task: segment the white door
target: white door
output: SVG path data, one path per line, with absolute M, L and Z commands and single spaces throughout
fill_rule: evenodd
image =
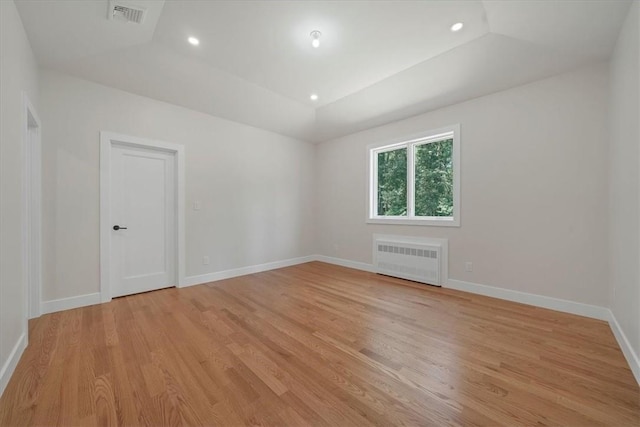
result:
M 176 285 L 176 210 L 175 187 L 175 153 L 149 149 L 117 145 L 113 145 L 111 152 L 111 198 L 110 214 L 111 222 L 111 251 L 110 255 L 111 275 L 111 297 L 126 295 L 168 287 Z

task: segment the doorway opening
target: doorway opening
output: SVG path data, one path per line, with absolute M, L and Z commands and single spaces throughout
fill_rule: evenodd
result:
M 41 122 L 37 113 L 27 94 L 23 92 L 23 142 L 22 146 L 23 154 L 23 221 L 22 225 L 23 235 L 23 252 L 24 266 L 23 276 L 26 281 L 26 296 L 25 296 L 27 319 L 39 317 L 41 313 L 41 235 L 42 231 L 41 220 L 41 206 L 42 202 L 41 191 Z M 27 325 L 25 330 L 29 331 Z

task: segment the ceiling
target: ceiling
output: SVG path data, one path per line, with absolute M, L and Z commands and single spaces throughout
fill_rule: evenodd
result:
M 120 2 L 148 9 L 142 25 L 107 19 L 108 0 L 66 1 L 16 0 L 17 7 L 40 65 L 116 88 L 309 141 L 323 141 L 522 84 L 608 58 L 631 2 L 622 0 L 374 1 L 195 1 L 127 0 Z M 321 30 L 320 48 L 312 48 L 310 31 Z M 463 21 L 465 27 L 456 33 L 449 30 L 452 24 Z M 199 47 L 186 42 L 190 35 L 200 39 Z M 309 94 L 317 92 L 319 99 L 311 102 Z

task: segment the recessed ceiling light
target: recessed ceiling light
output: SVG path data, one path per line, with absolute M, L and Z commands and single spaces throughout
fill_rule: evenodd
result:
M 318 100 L 318 95 L 314 93 L 315 94 L 311 94 L 310 97 L 311 100 L 314 101 Z
M 460 22 L 456 23 L 451 26 L 451 31 L 456 32 L 462 29 L 464 25 L 464 24 Z
M 321 32 L 317 30 L 315 30 L 311 32 L 310 35 L 312 39 L 312 45 L 314 48 L 318 48 L 320 45 L 320 40 Z
M 188 40 L 189 43 L 195 46 L 199 45 L 199 40 L 197 38 L 193 37 L 189 37 Z

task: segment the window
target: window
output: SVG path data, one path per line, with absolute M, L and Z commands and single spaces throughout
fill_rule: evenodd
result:
M 369 205 L 368 222 L 374 223 L 416 224 L 423 225 L 459 226 L 459 200 L 460 154 L 459 125 L 420 134 L 394 142 L 369 147 Z

